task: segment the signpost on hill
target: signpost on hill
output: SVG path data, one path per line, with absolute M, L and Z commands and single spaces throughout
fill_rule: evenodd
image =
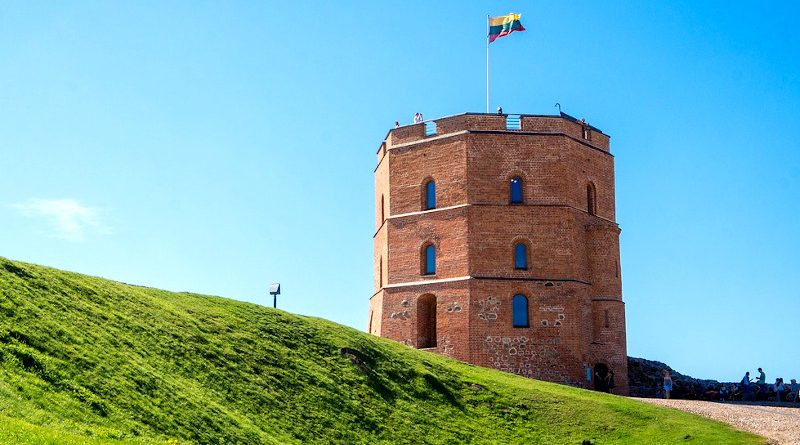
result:
M 280 283 L 272 283 L 270 286 L 269 292 L 273 297 L 273 307 L 276 308 L 277 306 L 277 297 L 280 293 Z

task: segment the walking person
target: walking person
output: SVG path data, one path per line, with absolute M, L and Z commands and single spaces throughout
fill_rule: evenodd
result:
M 670 392 L 672 391 L 673 383 L 670 373 L 667 369 L 663 369 L 663 387 L 665 394 L 665 399 L 669 399 L 670 397 Z

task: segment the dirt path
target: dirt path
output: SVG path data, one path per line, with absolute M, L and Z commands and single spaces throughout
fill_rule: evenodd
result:
M 690 400 L 671 400 L 636 398 L 638 400 L 657 405 L 666 406 L 697 414 L 727 423 L 739 429 L 754 433 L 768 438 L 771 444 L 782 445 L 800 445 L 800 405 L 788 406 L 769 406 L 764 403 L 724 403 Z

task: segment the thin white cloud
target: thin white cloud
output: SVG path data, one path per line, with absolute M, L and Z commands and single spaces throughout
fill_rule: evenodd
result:
M 43 219 L 51 230 L 50 236 L 71 241 L 82 241 L 88 233 L 110 234 L 110 229 L 101 221 L 99 209 L 83 205 L 74 199 L 48 199 L 32 198 L 23 203 L 11 204 L 11 207 L 18 209 L 23 215 L 33 218 Z

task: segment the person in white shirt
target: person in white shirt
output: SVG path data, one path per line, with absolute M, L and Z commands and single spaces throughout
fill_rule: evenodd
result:
M 777 378 L 774 387 L 774 389 L 776 393 L 776 401 L 778 402 L 782 401 L 782 397 L 785 389 L 782 378 Z

